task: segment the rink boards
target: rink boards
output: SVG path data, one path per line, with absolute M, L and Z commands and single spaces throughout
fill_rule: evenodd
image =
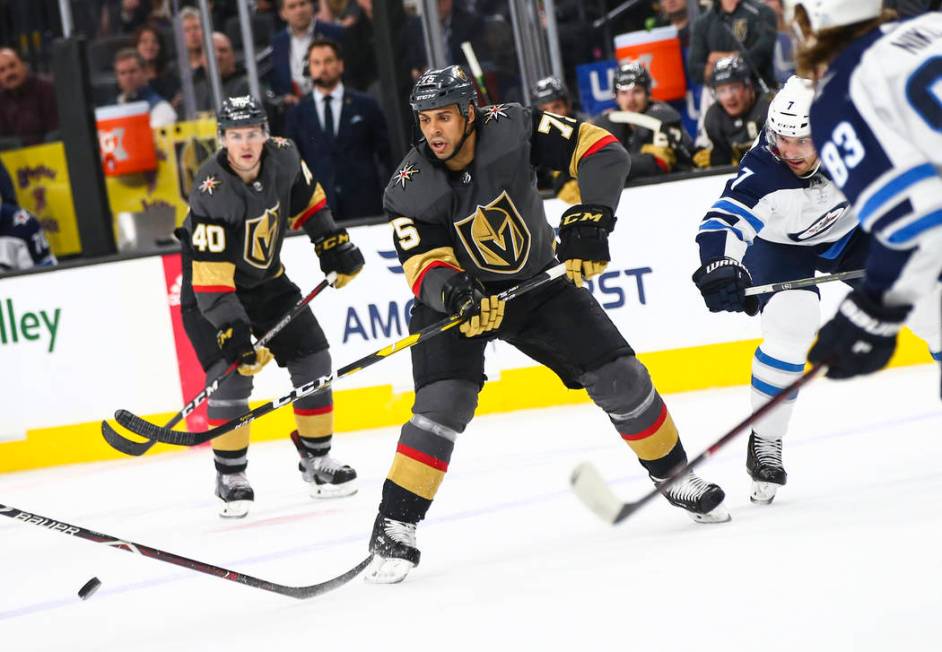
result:
M 166 420 L 202 387 L 203 377 L 179 323 L 179 256 L 175 254 L 0 280 L 0 398 L 0 472 L 122 456 L 101 440 L 98 423 L 123 407 L 157 422 Z M 694 238 L 700 217 L 720 193 L 727 177 L 712 176 L 626 189 L 618 209 L 619 223 L 611 240 L 612 264 L 589 288 L 650 369 L 660 390 L 666 393 L 749 383 L 751 358 L 759 336 L 759 321 L 740 315 L 708 313 L 690 277 L 699 264 Z M 378 225 L 352 229 L 351 236 L 363 252 L 367 265 L 354 282 L 340 291 L 326 291 L 311 304 L 329 340 L 335 367 L 352 361 L 404 336 L 412 297 L 395 254 L 390 226 Z M 412 403 L 410 354 L 402 352 L 340 382 L 334 390 L 337 433 L 398 423 L 407 418 Z M 567 391 L 554 375 L 508 345 L 498 342 L 488 346 L 486 370 L 489 380 L 481 395 L 479 414 L 588 401 L 584 392 Z M 306 237 L 287 238 L 281 255 L 289 277 L 305 292 L 322 278 L 313 249 Z M 290 390 L 287 373 L 273 364 L 257 377 L 253 400 L 264 401 Z M 281 410 L 254 425 L 253 440 L 281 438 L 292 428 L 291 410 Z M 923 343 L 906 332 L 893 364 L 913 364 L 931 361 Z M 847 288 L 836 283 L 823 288 L 822 314 L 828 317 Z M 566 204 L 555 200 L 546 202 L 547 217 L 556 224 Z M 199 427 L 199 417 L 189 427 Z

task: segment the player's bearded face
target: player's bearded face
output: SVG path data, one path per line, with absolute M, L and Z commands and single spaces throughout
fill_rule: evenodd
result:
M 772 133 L 773 146 L 777 155 L 787 164 L 794 174 L 801 176 L 806 174 L 812 170 L 818 161 L 817 153 L 810 136 L 800 137 L 790 137 Z
M 268 137 L 264 129 L 260 126 L 251 126 L 226 129 L 224 137 L 224 144 L 227 150 L 228 159 L 234 170 L 249 171 L 259 164 L 263 146 Z
M 468 119 L 459 112 L 457 105 L 451 105 L 447 107 L 420 112 L 419 117 L 420 129 L 430 148 L 437 158 L 444 159 L 452 155 L 459 144 L 468 126 Z

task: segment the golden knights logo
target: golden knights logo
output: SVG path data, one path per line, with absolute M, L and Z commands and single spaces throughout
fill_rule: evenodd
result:
M 732 31 L 738 41 L 745 41 L 748 35 L 748 20 L 744 18 L 734 20 Z
M 455 223 L 461 241 L 468 253 L 480 269 L 496 273 L 506 274 L 515 273 L 524 267 L 529 255 L 532 239 L 528 227 L 505 190 L 495 199 L 485 206 L 478 206 L 473 214 Z
M 253 266 L 262 269 L 267 269 L 271 264 L 279 234 L 280 225 L 279 220 L 280 203 L 276 203 L 274 207 L 267 209 L 261 216 L 245 221 L 245 241 L 244 260 Z

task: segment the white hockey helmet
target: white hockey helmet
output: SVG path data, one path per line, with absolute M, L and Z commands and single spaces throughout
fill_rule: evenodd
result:
M 825 29 L 839 27 L 875 18 L 881 15 L 883 7 L 883 0 L 785 0 L 784 5 L 785 24 L 791 24 L 795 15 L 795 9 L 799 6 L 803 7 L 809 19 L 811 30 L 815 33 Z
M 814 87 L 811 81 L 793 75 L 786 82 L 784 86 L 775 96 L 770 104 L 766 124 L 767 129 L 779 135 L 796 138 L 806 137 L 810 136 L 810 110 L 814 95 Z

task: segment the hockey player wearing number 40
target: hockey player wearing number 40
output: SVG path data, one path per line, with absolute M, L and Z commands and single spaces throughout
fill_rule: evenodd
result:
M 816 270 L 831 273 L 860 268 L 866 259 L 871 239 L 860 229 L 844 198 L 823 170 L 810 136 L 809 113 L 814 91 L 809 81 L 792 76 L 771 103 L 762 139 L 742 159 L 737 177 L 727 183 L 723 194 L 702 219 L 697 237 L 702 265 L 692 276 L 710 311 L 743 311 L 752 316 L 761 310 L 763 340 L 754 355 L 752 366 L 752 403 L 755 410 L 803 374 L 806 354 L 813 341 L 820 322 L 818 289 L 814 287 L 746 297 L 743 290 L 751 284 L 759 285 L 812 276 Z M 793 396 L 755 425 L 747 446 L 747 469 L 753 481 L 751 501 L 769 504 L 787 478 L 782 459 L 782 443 L 797 396 Z M 936 356 L 942 347 L 937 295 L 924 301 L 910 319 L 910 326 L 925 339 Z
M 454 445 L 472 418 L 484 380 L 484 357 L 487 341 L 499 337 L 554 371 L 569 388 L 584 388 L 635 453 L 655 484 L 686 462 L 686 455 L 668 410 L 634 352 L 590 293 L 580 287 L 584 279 L 601 273 L 609 261 L 608 236 L 616 224 L 614 213 L 630 165 L 627 153 L 611 134 L 591 124 L 510 103 L 477 108 L 473 86 L 460 66 L 430 71 L 417 81 L 410 102 L 424 139 L 408 153 L 385 191 L 384 204 L 394 230 L 395 245 L 416 301 L 409 329 L 414 332 L 453 313 L 468 317 L 462 325 L 412 349 L 415 400 L 411 419 L 404 425 L 383 492 L 370 543 L 374 559 L 365 574 L 368 582 L 399 583 L 419 561 L 415 526 L 423 520 L 448 469 Z M 583 203 L 569 208 L 561 218 L 559 246 L 554 255 L 554 229 L 547 223 L 534 178 L 534 165 L 566 169 L 578 182 Z M 701 522 L 728 521 L 722 489 L 690 473 L 666 491 L 666 498 Z M 504 305 L 497 293 L 556 264 L 556 256 L 567 265 L 567 275 Z
M 189 200 L 190 212 L 178 235 L 182 243 L 183 269 L 181 304 L 184 327 L 209 378 L 219 376 L 230 364 L 239 363 L 238 373 L 230 375 L 207 401 L 210 426 L 227 422 L 247 412 L 253 377 L 272 357 L 289 371 L 294 387 L 331 373 L 331 362 L 327 340 L 308 306 L 270 340 L 268 347 L 254 348 L 250 335 L 268 331 L 302 299 L 298 287 L 287 278 L 279 256 L 287 228 L 304 229 L 313 242 L 323 273 L 337 272 L 335 287 L 342 287 L 359 272 L 365 259 L 346 233 L 334 223 L 323 190 L 288 139 L 269 138 L 266 114 L 251 96 L 227 98 L 217 119 L 222 149 L 199 168 Z M 329 390 L 300 399 L 293 404 L 297 430 L 290 435 L 300 455 L 299 469 L 314 498 L 354 494 L 356 471 L 329 456 L 333 427 L 333 405 Z M 245 473 L 249 440 L 249 423 L 213 440 L 214 461 L 217 472 L 216 494 L 222 502 L 221 517 L 245 517 L 255 497 Z
M 862 284 L 843 301 L 835 317 L 822 327 L 818 340 L 808 355 L 810 361 L 828 365 L 828 377 L 845 378 L 873 372 L 885 366 L 895 348 L 898 331 L 919 298 L 935 293 L 942 270 L 942 100 L 938 91 L 942 78 L 942 14 L 933 11 L 907 21 L 893 22 L 891 13 L 882 11 L 882 0 L 785 0 L 786 18 L 801 41 L 795 58 L 799 72 L 816 80 L 816 96 L 810 112 L 812 138 L 832 179 L 849 202 L 863 228 L 873 235 Z

